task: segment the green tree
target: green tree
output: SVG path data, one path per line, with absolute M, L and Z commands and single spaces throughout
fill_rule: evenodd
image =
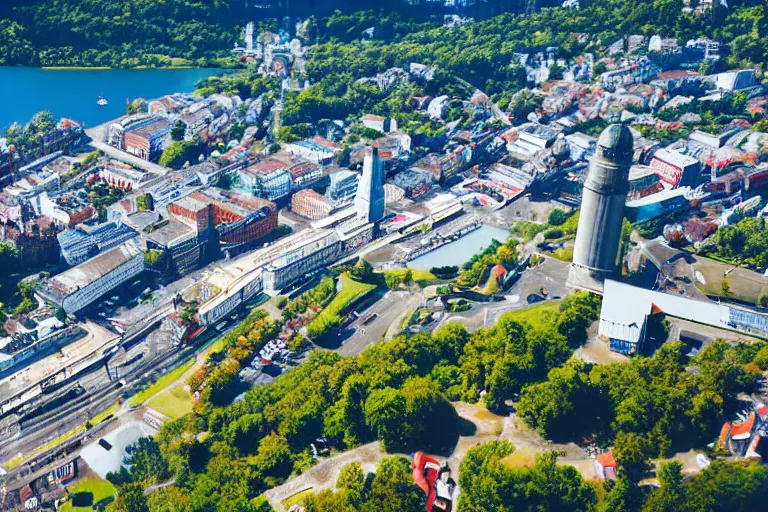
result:
M 425 497 L 423 491 L 414 483 L 409 460 L 403 457 L 387 457 L 380 462 L 370 487 L 369 496 L 365 504 L 362 508 L 362 512 L 394 511 L 403 512 L 421 512 L 425 506 Z
M 171 131 L 171 138 L 175 141 L 180 141 L 184 140 L 185 135 L 187 127 L 184 121 L 178 120 L 174 125 Z
M 548 219 L 548 224 L 555 226 L 559 226 L 564 224 L 568 218 L 569 218 L 570 214 L 564 210 L 556 208 L 549 212 Z
M 731 292 L 731 288 L 727 278 L 724 277 L 721 284 L 721 291 L 724 297 L 725 296 L 729 296 Z
M 130 454 L 127 458 L 126 461 L 130 468 L 131 475 L 135 481 L 142 482 L 152 482 L 156 483 L 161 482 L 168 477 L 168 465 L 160 451 L 160 447 L 156 441 L 150 437 L 142 437 L 135 444 L 131 446 Z
M 108 510 L 115 512 L 149 512 L 147 498 L 144 494 L 144 488 L 142 484 L 137 482 L 123 484 L 118 491 L 115 501 L 110 504 Z
M 256 466 L 264 476 L 266 481 L 269 486 L 275 485 L 288 476 L 291 472 L 293 467 L 292 462 L 292 453 L 287 439 L 274 433 L 272 433 L 263 438 L 259 444 L 254 462 Z
M 360 258 L 351 270 L 351 274 L 355 279 L 366 282 L 370 282 L 370 281 L 373 276 L 373 268 L 364 258 Z
M 180 169 L 188 163 L 193 164 L 197 162 L 200 156 L 204 154 L 205 146 L 198 141 L 174 141 L 166 148 L 160 157 L 159 162 L 160 165 L 174 169 Z
M 681 510 L 685 503 L 682 470 L 682 463 L 675 461 L 662 463 L 658 475 L 660 488 L 653 491 L 648 498 L 643 508 L 643 512 L 675 512 Z
M 366 425 L 376 433 L 377 438 L 381 440 L 385 450 L 389 452 L 397 451 L 408 444 L 408 438 L 410 434 L 403 420 L 406 414 L 406 400 L 400 392 L 391 388 L 373 390 L 365 403 L 365 417 Z
M 8 275 L 19 270 L 19 253 L 14 243 L 8 241 L 0 242 L 0 275 Z

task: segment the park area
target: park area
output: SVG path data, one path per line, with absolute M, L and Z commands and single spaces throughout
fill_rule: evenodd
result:
M 768 277 L 751 270 L 707 258 L 697 256 L 693 266 L 694 270 L 700 273 L 704 280 L 697 279 L 696 283 L 698 288 L 707 295 L 731 298 L 749 304 L 756 304 L 761 294 L 768 294 Z M 725 279 L 727 286 L 722 286 Z
M 192 398 L 189 392 L 185 388 L 184 384 L 179 384 L 161 393 L 151 399 L 146 405 L 152 409 L 172 420 L 180 417 L 192 412 Z
M 342 274 L 339 278 L 339 283 L 340 289 L 333 299 L 310 323 L 307 327 L 307 332 L 310 337 L 316 337 L 321 336 L 327 332 L 332 328 L 340 325 L 342 312 L 357 300 L 376 288 L 377 285 L 360 282 L 353 279 L 347 274 Z
M 95 475 L 87 475 L 79 480 L 69 488 L 70 499 L 61 506 L 59 510 L 62 512 L 89 512 L 95 510 L 104 510 L 108 504 L 112 502 L 116 493 L 116 489 L 110 482 L 101 479 Z

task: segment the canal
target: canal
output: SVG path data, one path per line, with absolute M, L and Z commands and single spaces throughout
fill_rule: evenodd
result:
M 419 257 L 408 263 L 408 267 L 421 270 L 428 270 L 434 267 L 449 266 L 460 266 L 491 243 L 493 239 L 503 242 L 509 238 L 509 231 L 494 226 L 484 225 L 475 231 L 457 240 Z
M 4 104 L 0 111 L 0 135 L 14 122 L 24 125 L 37 111 L 50 110 L 56 118 L 66 117 L 91 127 L 119 117 L 125 113 L 127 100 L 132 100 L 140 97 L 150 99 L 178 92 L 191 92 L 199 81 L 211 75 L 221 73 L 219 69 L 157 69 L 111 70 L 49 69 L 17 67 L 0 67 L 0 83 L 2 87 Z M 108 99 L 108 105 L 101 107 L 96 104 L 100 95 Z

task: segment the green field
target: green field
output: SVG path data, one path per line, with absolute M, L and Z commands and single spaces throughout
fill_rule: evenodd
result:
M 552 317 L 557 311 L 560 305 L 560 301 L 552 300 L 504 313 L 504 316 L 513 320 L 520 322 L 525 322 L 534 327 L 540 327 L 545 325 L 550 322 Z
M 116 489 L 110 482 L 101 479 L 96 476 L 88 476 L 78 481 L 69 488 L 70 496 L 70 500 L 63 504 L 59 510 L 62 512 L 83 512 L 97 510 L 103 510 L 113 499 L 116 493 Z
M 333 327 L 339 324 L 341 320 L 340 316 L 343 311 L 356 300 L 365 295 L 376 288 L 376 285 L 356 281 L 350 278 L 348 274 L 342 274 L 339 278 L 341 285 L 341 291 L 338 292 L 333 299 L 310 323 L 307 327 L 308 333 L 310 337 L 315 337 L 323 334 Z
M 190 395 L 184 388 L 184 384 L 180 384 L 165 392 L 160 394 L 151 399 L 147 404 L 151 408 L 171 419 L 176 419 L 188 413 L 192 412 L 192 399 Z
M 429 271 L 426 270 L 402 268 L 404 269 L 395 269 L 384 272 L 384 275 L 401 279 L 409 269 L 412 271 L 413 281 L 421 285 L 427 284 L 431 282 L 438 281 L 437 277 Z
M 183 364 L 177 368 L 163 375 L 154 383 L 145 389 L 132 396 L 129 400 L 129 404 L 133 407 L 137 407 L 145 402 L 177 380 L 194 365 L 195 361 L 194 359 Z

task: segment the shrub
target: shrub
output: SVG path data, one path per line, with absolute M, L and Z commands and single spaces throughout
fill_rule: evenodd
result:
M 544 238 L 547 240 L 552 240 L 561 238 L 565 235 L 564 234 L 563 230 L 558 228 L 553 228 L 546 230 L 544 233 Z
M 548 223 L 552 226 L 560 226 L 564 224 L 567 220 L 569 218 L 569 214 L 565 211 L 558 208 L 554 208 L 550 213 L 548 217 Z

